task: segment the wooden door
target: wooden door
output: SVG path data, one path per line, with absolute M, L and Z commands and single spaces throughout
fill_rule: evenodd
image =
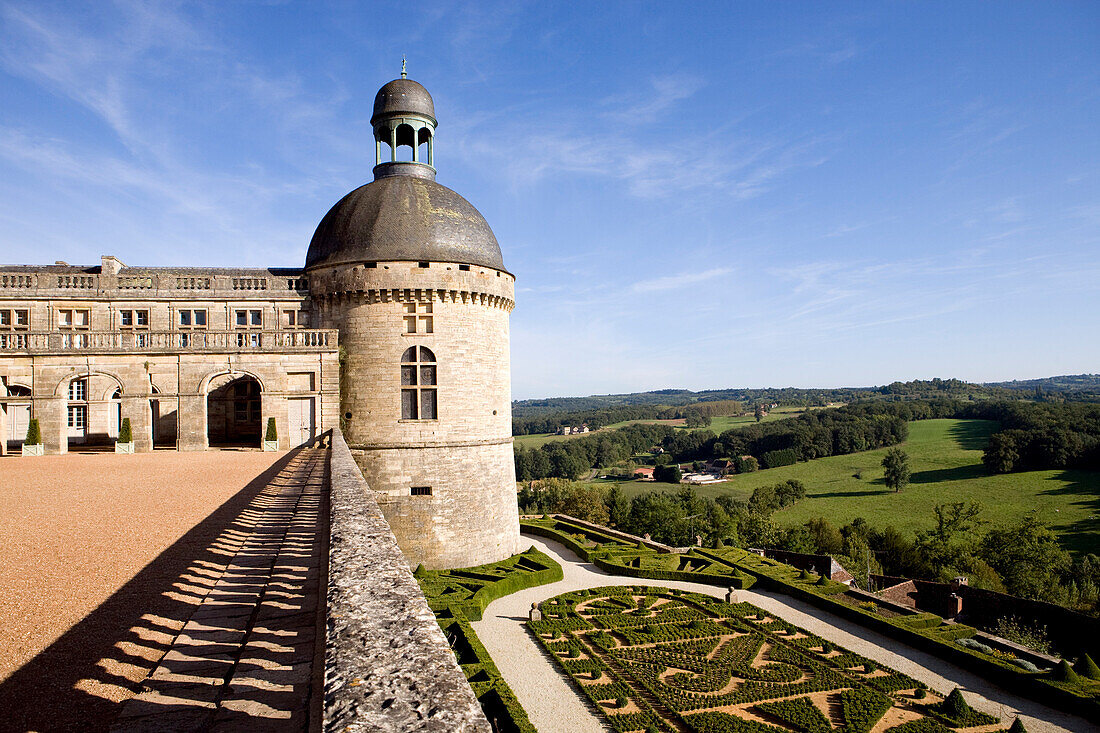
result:
M 288 428 L 291 445 L 296 446 L 309 442 L 315 437 L 315 400 L 311 397 L 288 399 Z

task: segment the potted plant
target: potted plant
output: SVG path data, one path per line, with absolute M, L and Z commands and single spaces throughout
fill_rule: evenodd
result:
M 29 422 L 26 438 L 22 446 L 22 455 L 27 456 L 40 456 L 44 454 L 44 446 L 42 442 L 39 422 L 37 418 L 31 418 Z
M 263 451 L 278 451 L 278 443 L 276 427 L 276 421 L 274 417 L 269 417 L 267 423 L 265 437 L 263 443 Z
M 130 418 L 122 418 L 122 420 L 115 446 L 115 453 L 121 453 L 132 454 L 134 450 L 133 438 Z

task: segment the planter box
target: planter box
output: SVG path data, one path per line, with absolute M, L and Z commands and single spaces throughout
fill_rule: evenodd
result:
M 271 441 L 263 440 L 263 451 L 267 452 L 272 451 L 277 451 L 279 450 L 277 441 Z
M 44 444 L 37 444 L 31 445 L 24 443 L 22 446 L 22 456 L 40 456 L 44 455 Z
M 134 454 L 134 442 L 124 443 L 116 442 L 114 448 L 114 453 L 127 454 Z

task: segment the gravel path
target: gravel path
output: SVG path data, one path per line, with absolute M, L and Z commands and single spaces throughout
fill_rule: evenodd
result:
M 0 730 L 102 730 L 113 719 L 120 705 L 151 670 L 188 618 L 195 587 L 203 581 L 202 563 L 224 563 L 229 546 L 223 535 L 288 460 L 287 454 L 252 451 L 158 452 L 130 455 L 99 453 L 0 459 L 0 612 Z
M 609 585 L 650 585 L 684 589 L 723 598 L 724 589 L 706 585 L 671 581 L 655 581 L 608 575 L 593 565 L 578 560 L 577 556 L 559 543 L 527 535 L 523 538 L 558 561 L 563 567 L 564 579 L 556 583 L 523 590 L 490 603 L 481 620 L 472 626 L 540 733 L 601 733 L 607 729 L 590 706 L 533 640 L 523 625 L 532 604 L 572 590 Z M 967 701 L 977 709 L 999 716 L 1006 725 L 1019 715 L 1030 733 L 1097 730 L 1083 719 L 1048 708 L 1036 702 L 1013 695 L 956 666 L 792 598 L 767 592 L 737 591 L 738 600 L 749 602 L 776 616 L 921 681 L 944 695 L 957 686 L 964 690 Z

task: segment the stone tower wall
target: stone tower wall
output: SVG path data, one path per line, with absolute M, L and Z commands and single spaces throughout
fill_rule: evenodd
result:
M 375 267 L 337 267 L 310 271 L 310 283 L 321 323 L 339 329 L 344 352 L 341 409 L 345 434 L 358 462 L 412 567 L 422 562 L 430 568 L 471 566 L 500 560 L 518 551 L 519 535 L 512 448 L 510 401 L 509 314 L 514 304 L 514 279 L 509 273 L 474 265 L 465 270 L 455 263 L 378 262 Z M 411 346 L 426 346 L 436 356 L 437 419 L 402 419 L 401 376 L 401 356 Z M 431 309 L 432 333 L 407 333 L 408 304 L 416 304 L 418 318 Z M 431 495 L 412 495 L 412 487 L 431 487 Z

